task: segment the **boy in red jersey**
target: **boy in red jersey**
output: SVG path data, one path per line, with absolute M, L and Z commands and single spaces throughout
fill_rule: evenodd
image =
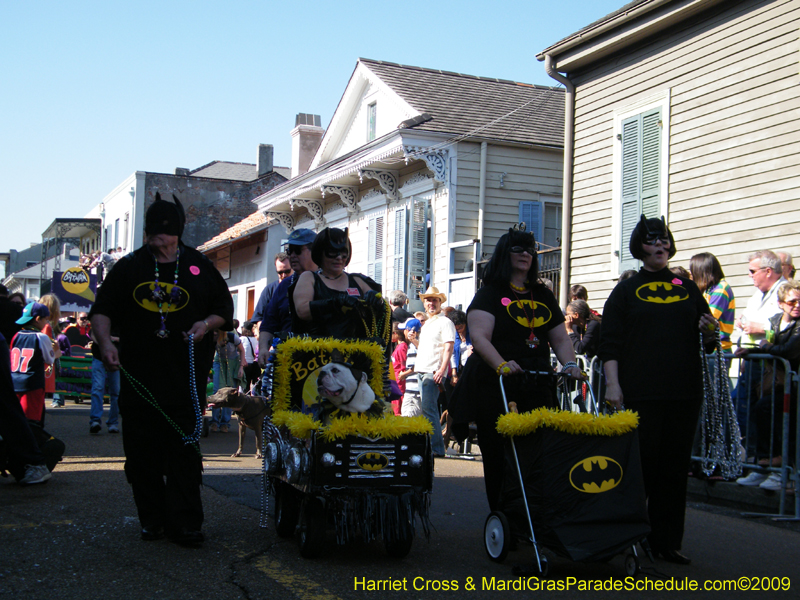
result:
M 45 305 L 32 301 L 24 309 L 22 317 L 15 322 L 24 328 L 13 337 L 10 347 L 12 380 L 26 418 L 43 426 L 44 417 L 45 373 L 46 365 L 53 365 L 55 356 L 51 339 L 41 331 L 48 322 L 49 310 Z

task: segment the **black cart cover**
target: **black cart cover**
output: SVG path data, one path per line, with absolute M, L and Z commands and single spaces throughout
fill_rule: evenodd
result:
M 506 472 L 502 504 L 514 532 L 527 538 L 530 534 L 511 445 L 513 439 L 515 444 L 537 542 L 557 553 L 574 561 L 588 562 L 607 559 L 644 538 L 650 532 L 636 430 L 620 435 L 607 436 L 601 435 L 573 434 L 542 426 L 533 433 L 508 439 L 506 446 Z

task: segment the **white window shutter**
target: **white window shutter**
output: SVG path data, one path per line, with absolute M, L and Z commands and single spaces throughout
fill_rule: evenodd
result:
M 519 204 L 519 222 L 523 222 L 526 226 L 526 230 L 533 233 L 536 241 L 538 242 L 542 241 L 542 203 L 539 201 L 521 201 Z
M 410 299 L 417 299 L 420 292 L 424 292 L 425 278 L 427 266 L 428 248 L 428 200 L 413 198 L 412 203 L 412 208 L 410 228 L 408 239 L 409 246 L 408 263 L 409 282 L 406 293 Z
M 379 284 L 383 284 L 383 247 L 384 237 L 383 233 L 384 221 L 383 215 L 369 218 L 368 261 L 367 275 L 373 279 Z
M 395 210 L 395 226 L 394 230 L 395 234 L 394 240 L 393 279 L 393 290 L 400 290 L 405 292 L 406 288 L 406 220 L 406 211 L 405 207 L 401 207 Z

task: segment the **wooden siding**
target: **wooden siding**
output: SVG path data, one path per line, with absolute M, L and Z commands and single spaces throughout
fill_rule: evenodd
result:
M 492 252 L 500 236 L 519 221 L 519 201 L 538 200 L 540 195 L 561 197 L 563 180 L 563 152 L 488 144 L 487 153 L 483 251 L 487 256 Z M 474 239 L 478 237 L 478 201 L 480 178 L 480 143 L 460 143 L 458 149 L 458 175 L 456 220 L 454 241 Z M 466 250 L 457 255 L 457 265 L 471 257 L 471 251 Z M 500 187 L 502 173 L 504 186 Z
M 742 308 L 754 289 L 746 271 L 747 257 L 753 251 L 767 248 L 800 254 L 800 93 L 798 27 L 800 23 L 800 3 L 795 0 L 746 0 L 727 4 L 653 39 L 650 43 L 604 61 L 572 78 L 576 85 L 574 204 L 572 228 L 571 281 L 588 287 L 592 306 L 600 308 L 616 282 L 611 279 L 613 154 L 614 113 L 641 98 L 670 90 L 668 187 L 668 218 L 679 250 L 671 264 L 687 266 L 691 255 L 707 250 L 718 256 Z

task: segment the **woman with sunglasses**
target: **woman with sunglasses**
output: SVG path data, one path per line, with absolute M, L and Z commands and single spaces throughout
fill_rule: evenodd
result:
M 741 357 L 751 352 L 770 354 L 787 360 L 792 371 L 797 372 L 800 367 L 800 281 L 790 280 L 780 285 L 777 291 L 777 296 L 782 312 L 770 318 L 765 340 L 761 340 L 758 349 L 739 348 L 733 353 L 737 357 Z M 761 395 L 754 408 L 756 427 L 756 450 L 759 457 L 758 465 L 780 466 L 782 459 L 782 421 L 785 373 L 782 363 L 776 361 L 776 367 L 773 374 L 764 373 L 760 389 Z M 763 473 L 758 487 L 778 492 L 781 488 L 781 478 L 779 473 L 773 473 L 768 477 Z M 796 406 L 797 390 L 793 384 L 790 409 L 790 424 L 796 423 Z M 794 456 L 795 430 L 790 426 L 790 446 L 789 457 Z
M 552 292 L 539 281 L 534 235 L 529 232 L 510 229 L 498 242 L 484 272 L 484 286 L 476 294 L 468 309 L 467 320 L 474 351 L 466 362 L 448 407 L 457 439 L 464 439 L 464 425 L 475 421 L 483 460 L 485 489 L 491 510 L 499 510 L 505 469 L 504 439 L 496 430 L 496 419 L 505 412 L 497 377 L 502 377 L 509 400 L 514 400 L 522 412 L 545 406 L 555 406 L 555 385 L 551 377 L 527 377 L 525 371 L 551 371 L 550 347 L 572 377 L 582 378 L 572 345 L 564 327 L 564 316 Z
M 386 315 L 387 308 L 379 295 L 381 288 L 379 284 L 364 275 L 347 273 L 344 269 L 350 262 L 352 251 L 347 229 L 326 228 L 317 235 L 311 247 L 312 260 L 320 269 L 316 271 L 307 271 L 302 273 L 290 295 L 292 319 L 292 331 L 296 334 L 306 334 L 344 339 L 379 337 L 382 333 L 380 325 Z M 386 342 L 388 346 L 389 325 Z
M 700 336 L 706 351 L 713 351 L 717 322 L 710 314 L 708 305 L 693 281 L 673 274 L 668 267 L 669 259 L 676 254 L 675 241 L 663 219 L 647 219 L 642 215 L 630 238 L 629 247 L 631 255 L 642 262 L 641 271 L 614 287 L 603 310 L 601 345 L 598 354 L 604 362 L 606 378 L 606 402 L 618 409 L 625 407 L 638 413 L 640 454 L 651 529 L 649 541 L 654 554 L 676 564 L 689 564 L 691 560 L 679 553 L 683 537 L 687 481 L 692 445 L 703 398 L 703 385 Z

